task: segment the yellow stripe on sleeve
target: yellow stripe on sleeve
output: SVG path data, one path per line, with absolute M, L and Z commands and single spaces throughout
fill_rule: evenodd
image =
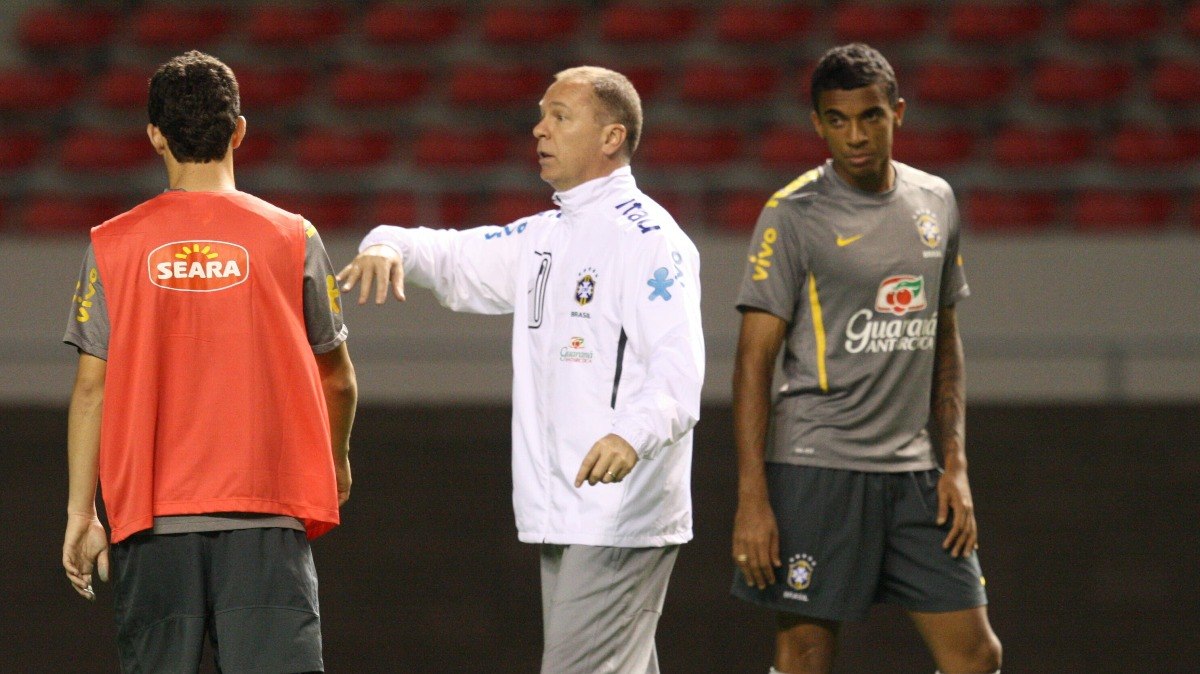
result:
M 822 392 L 828 392 L 829 388 L 826 364 L 826 337 L 818 291 L 815 276 L 810 272 L 808 276 L 809 297 L 812 313 L 813 321 L 818 382 Z

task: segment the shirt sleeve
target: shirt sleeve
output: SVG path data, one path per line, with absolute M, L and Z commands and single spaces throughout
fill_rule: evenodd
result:
M 965 276 L 962 257 L 960 251 L 960 239 L 961 225 L 958 208 L 952 192 L 949 197 L 949 236 L 943 262 L 942 286 L 939 292 L 939 305 L 944 306 L 952 306 L 971 293 Z
M 802 260 L 797 228 L 791 221 L 790 210 L 785 203 L 781 206 L 765 206 L 761 212 L 748 250 L 746 267 L 737 301 L 738 310 L 757 309 L 766 311 L 790 323 L 795 315 L 798 289 L 802 287 L 806 271 Z
M 106 360 L 110 331 L 110 325 L 104 293 L 93 249 L 90 244 L 86 251 L 80 273 L 72 299 L 71 315 L 68 319 L 63 342 L 74 346 L 81 352 Z
M 303 288 L 303 306 L 307 336 L 314 353 L 319 354 L 333 350 L 348 338 L 348 329 L 344 323 L 341 300 L 332 265 L 319 234 L 313 225 L 305 221 L 306 245 Z
M 530 220 L 526 219 L 504 226 L 488 226 L 462 230 L 438 230 L 427 228 L 408 228 L 386 225 L 377 226 L 360 242 L 360 252 L 371 245 L 384 244 L 400 252 L 403 258 L 406 281 L 430 289 L 442 305 L 456 311 L 485 314 L 504 314 L 513 312 L 517 297 L 516 284 L 520 254 Z
M 626 269 L 626 278 L 622 280 L 624 290 L 622 319 L 627 338 L 627 357 L 635 358 L 644 365 L 645 376 L 639 388 L 621 396 L 614 412 L 612 432 L 629 442 L 641 459 L 651 459 L 665 447 L 679 441 L 698 422 L 701 391 L 704 377 L 705 353 L 700 307 L 699 255 L 687 239 L 673 243 L 667 236 L 652 236 L 641 242 Z

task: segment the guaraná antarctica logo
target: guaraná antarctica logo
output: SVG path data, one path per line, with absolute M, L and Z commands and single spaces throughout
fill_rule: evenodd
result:
M 585 349 L 585 340 L 583 337 L 575 336 L 570 338 L 568 346 L 565 346 L 560 349 L 560 361 L 589 364 L 592 360 L 594 355 L 593 351 Z
M 927 309 L 928 303 L 923 276 L 897 275 L 885 279 L 878 288 L 874 310 L 864 308 L 853 314 L 846 326 L 844 347 L 848 353 L 890 353 L 896 351 L 916 351 L 933 349 L 937 328 L 937 313 L 927 317 L 919 316 L 904 318 L 900 317 Z
M 147 257 L 149 277 L 153 284 L 164 289 L 191 292 L 210 292 L 228 289 L 245 281 L 249 273 L 249 255 L 247 250 L 240 245 L 221 241 L 199 240 L 167 243 L 153 250 Z
M 923 310 L 927 307 L 927 302 L 923 276 L 903 275 L 899 275 L 886 278 L 880 285 L 876 296 L 875 310 L 882 313 L 891 313 L 899 317 L 911 312 Z

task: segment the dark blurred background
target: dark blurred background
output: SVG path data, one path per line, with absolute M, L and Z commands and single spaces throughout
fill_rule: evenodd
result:
M 587 62 L 629 74 L 644 98 L 647 128 L 633 167 L 640 186 L 670 209 L 701 250 L 708 371 L 693 477 L 697 538 L 680 555 L 658 636 L 664 672 L 766 672 L 771 652 L 772 616 L 730 599 L 729 537 L 735 498 L 728 387 L 738 318 L 733 305 L 750 229 L 767 195 L 827 156 L 808 123 L 808 73 L 825 48 L 851 40 L 867 40 L 891 59 L 909 107 L 895 156 L 950 180 L 963 211 L 963 248 L 973 295 L 959 309 L 968 358 L 968 447 L 993 624 L 1005 647 L 1006 672 L 1192 672 L 1200 658 L 1200 588 L 1194 571 L 1200 550 L 1200 278 L 1200 1 L 1001 0 L 810 2 L 707 0 L 700 2 L 321 2 L 7 1 L 0 4 L 0 491 L 5 510 L 0 558 L 0 672 L 116 672 L 110 589 L 89 605 L 70 592 L 59 565 L 66 488 L 65 413 L 75 357 L 60 339 L 88 229 L 164 188 L 163 169 L 144 137 L 146 81 L 160 62 L 189 48 L 203 49 L 227 61 L 239 76 L 250 135 L 236 155 L 238 186 L 305 215 L 319 228 L 337 267 L 349 260 L 360 237 L 376 223 L 459 227 L 510 221 L 551 206 L 532 154 L 536 103 L 556 70 Z M 364 403 L 354 435 L 355 488 L 341 527 L 315 544 L 330 672 L 536 672 L 541 640 L 536 548 L 516 542 L 510 502 L 508 320 L 448 314 L 420 290 L 404 306 L 375 309 L 345 304 Z M 845 631 L 838 672 L 931 672 L 934 667 L 904 615 L 885 607 Z

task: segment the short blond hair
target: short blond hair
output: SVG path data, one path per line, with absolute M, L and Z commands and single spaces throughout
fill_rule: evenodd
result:
M 580 81 L 591 85 L 593 92 L 600 104 L 600 110 L 608 119 L 598 120 L 604 123 L 618 123 L 626 128 L 626 138 L 624 152 L 627 158 L 632 158 L 640 140 L 643 118 L 640 97 L 630 80 L 619 72 L 596 66 L 579 66 L 560 71 L 555 76 L 556 81 Z

